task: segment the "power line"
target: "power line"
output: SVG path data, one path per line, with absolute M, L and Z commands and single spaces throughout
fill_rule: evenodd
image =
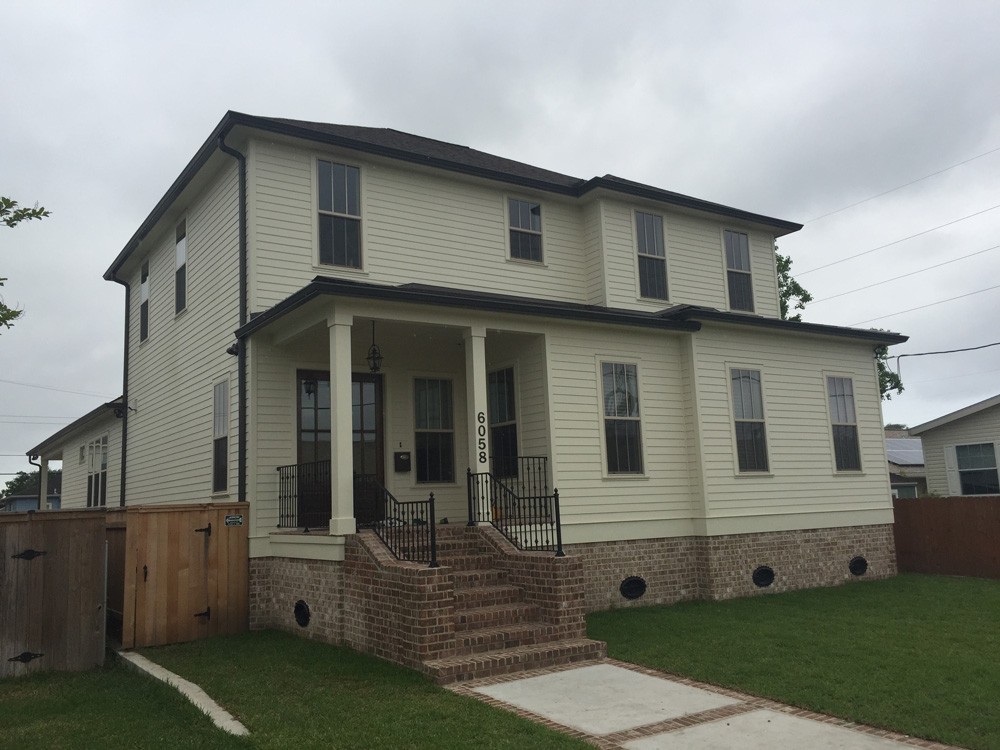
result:
M 1000 203 L 988 208 L 960 218 L 902 238 L 845 258 L 811 269 L 795 274 L 800 277 L 804 275 L 852 260 L 877 251 L 955 224 L 996 209 L 1000 207 Z
M 979 350 L 996 346 L 1000 346 L 1000 341 L 982 345 L 950 350 L 946 350 L 930 352 L 914 353 L 905 353 L 888 357 L 890 359 L 897 359 L 901 357 L 907 357 L 926 356 L 948 354 Z
M 935 378 L 913 381 L 908 381 L 906 385 L 913 385 L 934 382 L 938 382 L 944 380 L 952 380 L 961 378 L 974 377 L 993 373 L 1000 372 L 1000 369 L 991 369 L 993 370 L 970 372 L 972 373 L 964 373 L 956 375 L 950 375 L 939 378 Z
M 812 300 L 809 304 L 815 304 L 826 301 L 871 288 L 912 276 L 968 258 L 978 255 L 1000 248 L 1000 245 L 996 245 L 989 248 L 937 264 L 895 277 L 861 287 L 835 294 L 825 298 L 817 299 Z
M 106 394 L 102 394 L 64 389 L 53 387 L 4 379 L 0 379 L 0 383 L 5 383 L 9 384 L 52 391 L 77 395 L 91 396 L 104 399 L 111 399 Z
M 968 163 L 996 152 L 1000 150 L 1000 146 L 988 151 L 955 164 L 885 191 L 813 218 L 804 223 L 808 224 L 849 209 L 904 188 Z
M 906 310 L 896 312 L 855 323 L 849 324 L 851 326 L 856 326 L 875 321 L 931 307 L 955 300 L 960 299 L 1000 288 L 999 284 L 994 286 L 945 299 Z

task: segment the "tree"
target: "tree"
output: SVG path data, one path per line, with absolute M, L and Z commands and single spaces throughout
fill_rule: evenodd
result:
M 884 425 L 884 430 L 895 430 L 900 431 L 908 429 L 908 425 L 900 423 L 891 423 Z
M 21 471 L 8 481 L 0 493 L 0 497 L 9 497 L 17 495 L 37 495 L 40 488 L 40 472 L 36 470 L 29 473 Z M 60 493 L 61 489 L 61 481 L 62 473 L 61 469 L 48 471 L 48 494 Z
M 878 374 L 881 396 L 883 400 L 891 400 L 893 390 L 897 395 L 905 391 L 900 376 L 889 368 L 887 361 L 888 355 L 887 345 L 880 345 L 875 347 L 874 352 Z
M 20 222 L 40 219 L 49 216 L 50 212 L 36 203 L 34 207 L 21 207 L 17 201 L 0 195 L 0 223 L 9 228 L 15 228 Z M 0 296 L 0 327 L 10 328 L 15 320 L 22 315 L 23 310 L 8 307 Z M 0 288 L 7 279 L 0 276 Z
M 806 304 L 813 299 L 812 295 L 792 277 L 790 271 L 792 264 L 791 258 L 776 252 L 776 262 L 777 266 L 780 309 L 780 315 L 783 320 L 801 321 L 801 313 L 789 316 L 790 309 L 804 310 Z

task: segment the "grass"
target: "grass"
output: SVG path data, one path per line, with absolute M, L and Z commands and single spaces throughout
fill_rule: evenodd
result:
M 0 747 L 91 748 L 95 747 L 182 748 L 459 748 L 587 748 L 586 744 L 480 702 L 445 691 L 416 672 L 362 654 L 276 632 L 260 632 L 145 650 L 142 654 L 199 685 L 250 729 L 250 738 L 236 738 L 222 732 L 174 690 L 119 665 L 84 673 L 50 673 L 0 681 Z
M 671 606 L 614 610 L 592 614 L 588 619 L 589 636 L 608 642 L 608 656 L 889 730 L 981 750 L 1000 750 L 1000 581 L 909 575 L 894 579 L 721 602 L 689 602 Z

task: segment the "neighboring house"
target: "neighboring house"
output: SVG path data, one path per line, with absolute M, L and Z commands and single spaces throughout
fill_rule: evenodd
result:
M 885 429 L 885 438 L 891 490 L 893 498 L 916 498 L 927 494 L 927 484 L 923 453 L 922 442 L 919 437 L 909 437 L 909 430 L 893 430 Z
M 359 523 L 380 525 L 388 501 L 436 500 L 436 521 L 465 524 L 471 499 L 512 534 L 536 521 L 552 524 L 552 488 L 560 490 L 562 539 L 568 553 L 582 561 L 580 584 L 589 610 L 629 603 L 622 597 L 646 593 L 641 603 L 750 594 L 773 579 L 773 591 L 850 580 L 849 561 L 864 556 L 876 577 L 895 573 L 890 492 L 873 347 L 905 341 L 899 334 L 780 320 L 774 241 L 800 225 L 614 177 L 575 178 L 444 142 L 390 130 L 259 117 L 228 112 L 104 274 L 126 289 L 125 402 L 121 454 L 123 504 L 249 501 L 253 622 L 293 628 L 292 605 L 309 579 L 313 607 L 322 602 L 330 640 L 340 636 L 346 556 Z M 514 522 L 512 508 L 527 497 L 547 504 Z
M 123 401 L 120 397 L 94 409 L 28 451 L 28 456 L 41 458 L 40 477 L 47 484 L 48 462 L 53 460 L 62 461 L 61 508 L 73 509 L 120 504 L 121 452 Z
M 922 437 L 929 493 L 949 496 L 970 495 L 1000 495 L 997 460 L 1000 455 L 1000 395 L 987 399 L 912 428 L 909 433 Z
M 14 512 L 21 511 L 38 510 L 39 502 L 39 495 L 14 495 L 0 498 L 0 511 Z M 61 506 L 61 496 L 58 494 L 49 494 L 47 497 L 46 510 L 58 510 Z

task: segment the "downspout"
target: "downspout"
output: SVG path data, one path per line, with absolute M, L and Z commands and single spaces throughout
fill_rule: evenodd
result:
M 115 282 L 125 287 L 124 350 L 122 388 L 123 392 L 121 412 L 122 426 L 120 472 L 120 489 L 119 506 L 124 507 L 126 503 L 126 478 L 128 423 L 129 407 L 129 392 L 128 388 L 129 378 L 130 324 L 130 310 L 131 288 L 129 284 L 121 279 L 115 274 L 110 279 Z
M 246 179 L 246 158 L 244 154 L 225 144 L 226 131 L 219 136 L 219 150 L 237 160 L 239 167 L 239 324 L 241 329 L 248 321 L 248 264 L 246 206 L 247 202 Z M 246 341 L 237 341 L 238 369 L 238 499 L 243 502 L 246 498 L 247 470 L 247 431 L 246 426 L 247 396 L 246 392 L 247 374 Z
M 42 497 L 43 487 L 43 483 L 41 480 L 42 467 L 41 466 L 41 456 L 35 455 L 28 455 L 28 463 L 33 466 L 37 467 L 39 471 L 39 488 L 38 492 L 39 510 L 43 510 L 45 507 L 45 503 L 46 499 Z M 35 463 L 35 459 L 39 459 L 38 463 Z

